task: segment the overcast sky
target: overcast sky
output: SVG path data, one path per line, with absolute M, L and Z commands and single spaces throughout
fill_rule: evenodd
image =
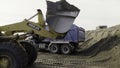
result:
M 91 29 L 95 29 L 97 27 L 95 26 L 101 25 L 105 25 L 112 26 L 120 24 L 120 0 L 66 0 L 70 3 L 73 4 L 79 8 L 81 9 L 81 11 L 75 22 L 75 24 L 76 24 L 81 27 L 85 28 L 87 30 Z M 46 4 L 45 0 L 0 0 L 0 26 L 8 24 L 10 24 L 22 21 L 23 20 L 30 17 L 36 13 L 36 9 L 42 9 L 42 10 L 45 16 L 46 8 Z M 34 20 L 36 21 L 35 18 Z M 52 0 L 54 1 L 56 0 Z

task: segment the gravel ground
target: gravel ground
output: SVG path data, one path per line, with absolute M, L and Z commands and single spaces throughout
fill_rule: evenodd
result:
M 90 57 L 78 55 L 61 55 L 55 54 L 45 53 L 39 52 L 39 55 L 34 65 L 31 67 L 29 68 L 104 68 L 108 67 L 104 64 L 100 64 L 100 61 L 99 63 L 93 62 L 92 63 L 89 59 Z

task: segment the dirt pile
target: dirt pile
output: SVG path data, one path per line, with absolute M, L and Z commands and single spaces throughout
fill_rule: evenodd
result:
M 86 34 L 86 41 L 81 44 L 80 42 L 80 54 L 87 56 L 90 56 L 90 59 L 89 60 L 93 62 L 99 62 L 97 63 L 101 62 L 107 64 L 108 66 L 108 67 L 112 68 L 110 67 L 119 68 L 120 66 L 120 25 L 116 25 L 118 26 L 109 27 L 111 28 L 101 29 L 91 31 L 87 31 Z

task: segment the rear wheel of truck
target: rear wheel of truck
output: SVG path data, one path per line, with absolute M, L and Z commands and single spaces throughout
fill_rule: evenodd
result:
M 60 51 L 60 46 L 56 44 L 52 44 L 50 47 L 50 52 L 54 54 L 58 54 Z
M 65 55 L 68 55 L 72 53 L 72 49 L 68 44 L 65 44 L 61 45 L 61 53 Z
M 27 65 L 29 66 L 33 65 L 33 64 L 37 58 L 37 51 L 35 47 L 31 44 L 27 42 L 23 41 L 24 42 L 20 42 L 25 49 L 27 53 L 28 58 L 28 62 Z
M 27 59 L 27 55 L 24 49 L 25 48 L 23 48 L 18 44 L 17 44 L 10 42 L 1 42 L 0 45 L 0 68 L 25 68 L 27 64 L 26 65 Z

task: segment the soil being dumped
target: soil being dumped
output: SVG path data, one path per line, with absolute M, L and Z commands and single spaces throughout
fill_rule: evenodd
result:
M 78 52 L 74 53 L 76 54 L 70 55 L 65 55 L 55 54 L 51 54 L 47 52 L 46 53 L 44 52 L 39 52 L 39 55 L 37 60 L 36 61 L 35 66 L 34 64 L 33 68 L 119 68 L 120 66 L 120 25 L 116 25 L 118 26 L 109 27 L 111 28 L 99 29 L 90 31 L 86 31 L 86 41 L 79 44 L 79 48 Z

